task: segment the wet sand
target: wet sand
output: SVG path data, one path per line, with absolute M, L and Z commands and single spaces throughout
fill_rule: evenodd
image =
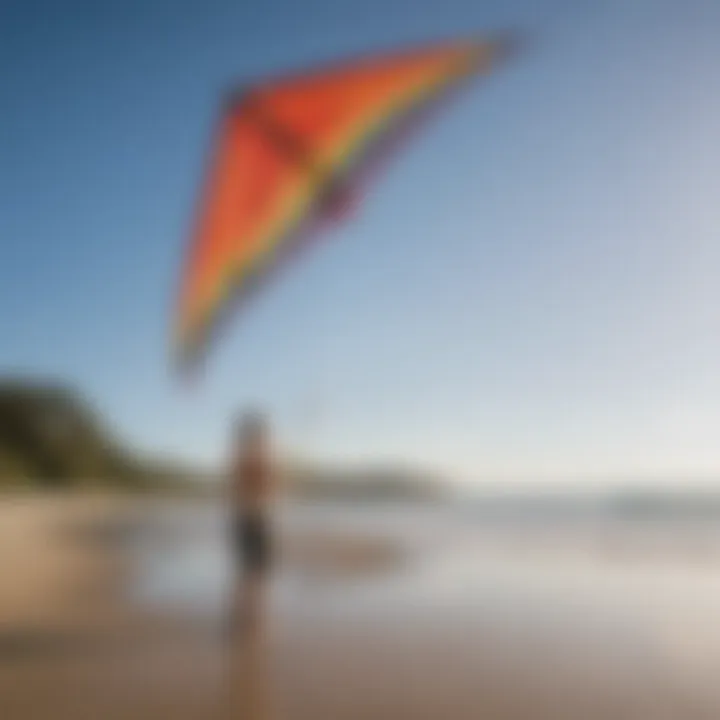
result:
M 614 581 L 598 583 L 598 569 L 584 556 L 573 569 L 541 568 L 536 557 L 523 566 L 494 551 L 485 558 L 479 548 L 450 552 L 458 565 L 427 560 L 427 547 L 410 556 L 385 540 L 337 530 L 292 535 L 281 573 L 272 589 L 264 622 L 251 633 L 231 639 L 226 633 L 224 616 L 210 603 L 205 609 L 165 603 L 135 606 L 123 592 L 133 565 L 128 562 L 128 538 L 136 543 L 145 522 L 156 514 L 116 500 L 34 500 L 0 505 L 0 715 L 4 720 L 92 718 L 213 718 L 335 720 L 415 718 L 571 720 L 678 720 L 720 717 L 720 698 L 714 678 L 720 656 L 720 644 L 712 638 L 713 606 L 678 607 L 665 591 L 678 577 L 645 579 L 636 567 L 617 566 Z M 711 600 L 709 581 L 688 571 L 683 576 L 691 594 Z

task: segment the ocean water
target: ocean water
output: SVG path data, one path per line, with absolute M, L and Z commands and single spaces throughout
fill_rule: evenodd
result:
M 380 585 L 387 585 L 395 576 L 398 584 L 422 594 L 470 593 L 476 582 L 484 584 L 499 574 L 508 579 L 549 586 L 559 581 L 568 586 L 589 583 L 598 588 L 605 583 L 630 597 L 630 592 L 661 589 L 666 598 L 681 596 L 699 583 L 711 593 L 717 590 L 715 577 L 720 575 L 720 516 L 661 513 L 657 515 L 617 513 L 600 504 L 542 506 L 524 502 L 500 507 L 480 503 L 460 502 L 434 505 L 371 503 L 308 503 L 281 507 L 276 524 L 285 541 L 318 533 L 330 539 L 371 538 L 402 549 L 407 559 L 390 578 L 383 573 Z M 158 527 L 164 528 L 156 542 L 139 541 L 136 549 L 134 593 L 148 600 L 207 603 L 224 594 L 232 569 L 229 552 L 227 515 L 219 504 L 205 502 L 170 505 L 155 513 Z M 376 586 L 372 572 L 352 587 Z
M 351 574 L 313 574 L 313 567 L 286 568 L 273 580 L 270 601 L 278 615 L 311 627 L 366 627 L 386 637 L 437 632 L 439 637 L 455 637 L 470 648 L 492 642 L 497 663 L 503 654 L 520 657 L 552 650 L 559 684 L 580 671 L 609 683 L 637 683 L 644 694 L 655 683 L 720 712 L 720 697 L 715 679 L 720 663 L 720 523 L 713 513 L 619 513 L 597 503 L 573 509 L 572 502 L 549 508 L 526 502 L 501 508 L 462 502 L 436 506 L 328 503 L 287 506 L 280 511 L 277 525 L 288 543 L 295 537 L 320 532 L 327 538 L 373 537 L 402 548 L 406 559 L 395 568 Z M 134 601 L 212 618 L 225 611 L 233 574 L 226 539 L 226 517 L 220 507 L 206 503 L 167 508 L 161 516 L 167 530 L 162 541 L 137 544 L 131 595 Z

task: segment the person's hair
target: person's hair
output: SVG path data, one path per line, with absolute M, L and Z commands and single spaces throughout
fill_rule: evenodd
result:
M 268 424 L 265 415 L 258 410 L 255 409 L 242 412 L 236 421 L 235 430 L 236 438 L 242 440 L 259 437 L 266 435 L 268 431 Z

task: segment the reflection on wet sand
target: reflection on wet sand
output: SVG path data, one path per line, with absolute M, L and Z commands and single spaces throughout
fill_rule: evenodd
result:
M 264 599 L 265 585 L 261 581 L 248 585 L 239 593 L 242 597 L 240 609 L 243 613 L 243 624 L 229 637 L 227 673 L 227 698 L 228 720 L 275 720 L 269 662 L 269 617 L 265 610 Z

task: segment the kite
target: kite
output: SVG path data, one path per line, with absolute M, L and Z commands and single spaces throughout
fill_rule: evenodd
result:
M 388 154 L 389 149 L 455 89 L 472 76 L 490 69 L 507 47 L 507 39 L 445 43 L 383 56 L 368 57 L 290 76 L 257 82 L 231 94 L 222 109 L 196 223 L 184 263 L 176 309 L 174 345 L 179 366 L 186 371 L 197 365 L 225 317 L 266 283 L 267 279 L 321 229 L 348 216 L 357 202 L 359 186 Z

